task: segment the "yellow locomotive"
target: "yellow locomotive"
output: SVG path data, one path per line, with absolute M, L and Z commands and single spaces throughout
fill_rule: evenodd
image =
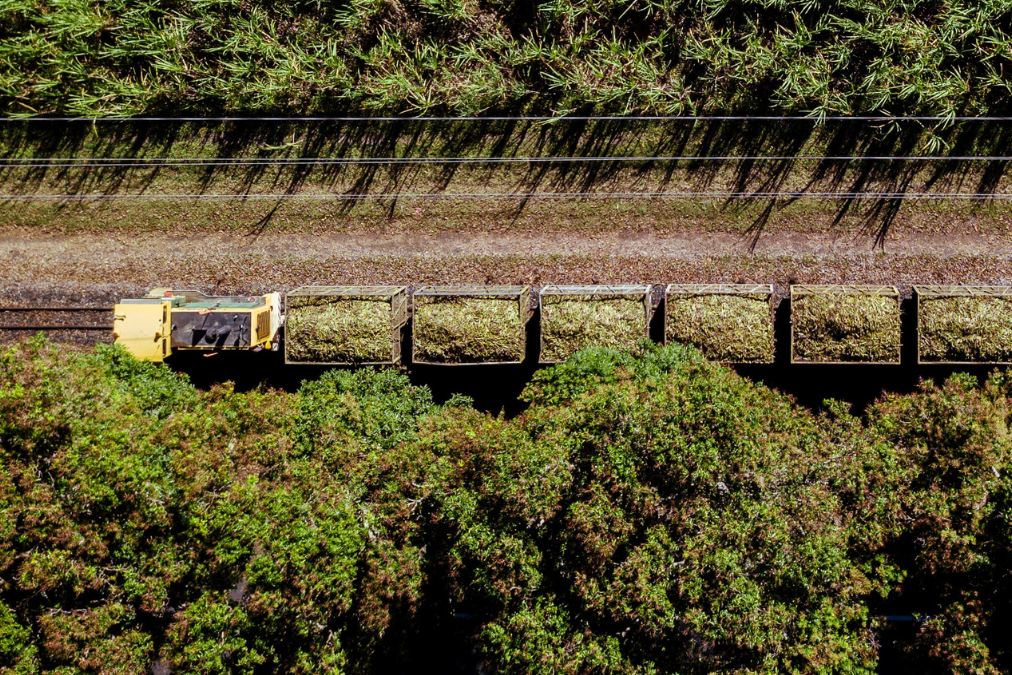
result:
M 125 299 L 115 305 L 114 335 L 116 343 L 122 345 L 138 359 L 160 362 L 177 350 L 198 350 L 205 351 L 277 349 L 281 318 L 279 293 L 250 296 L 208 296 L 198 291 L 157 288 L 143 298 Z

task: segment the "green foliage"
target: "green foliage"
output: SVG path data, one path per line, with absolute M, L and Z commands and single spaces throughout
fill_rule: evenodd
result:
M 327 298 L 328 297 L 290 298 L 286 317 L 285 340 L 286 357 L 291 361 L 313 363 L 346 363 L 391 362 L 399 345 L 393 338 L 390 304 L 386 302 Z
M 32 642 L 30 631 L 27 627 L 20 625 L 13 611 L 4 603 L 0 600 L 0 667 L 5 669 L 13 675 L 31 675 L 39 672 L 38 649 Z
M 677 345 L 671 345 L 661 349 L 645 340 L 636 351 L 631 352 L 603 349 L 592 349 L 575 354 L 564 363 L 536 372 L 522 395 L 522 399 L 536 405 L 556 405 L 576 399 L 582 394 L 598 386 L 620 382 L 631 374 L 639 379 L 653 381 L 702 359 L 697 350 Z
M 291 393 L 267 390 L 238 393 L 225 384 L 200 392 L 167 367 L 137 362 L 117 347 L 69 352 L 37 338 L 0 353 L 0 673 L 138 673 L 160 661 L 187 673 L 305 673 L 386 672 L 392 663 L 411 663 L 410 643 L 451 612 L 472 616 L 469 635 L 495 673 L 711 673 L 872 673 L 877 663 L 882 616 L 896 605 L 924 617 L 906 654 L 918 672 L 1008 672 L 1012 663 L 1004 628 L 1012 622 L 1012 526 L 1012 380 L 997 372 L 982 386 L 966 374 L 877 401 L 860 420 L 842 403 L 828 400 L 820 417 L 704 358 L 692 347 L 642 345 L 634 351 L 587 350 L 535 375 L 523 396 L 530 406 L 514 420 L 478 413 L 459 396 L 443 407 L 396 370 L 331 371 Z
M 0 530 L 0 569 L 6 581 L 7 602 L 23 625 L 30 625 L 38 637 L 33 647 L 43 667 L 65 666 L 88 670 L 102 668 L 109 672 L 136 672 L 145 668 L 153 653 L 152 637 L 141 628 L 143 618 L 164 615 L 172 588 L 186 577 L 188 556 L 173 527 L 178 494 L 171 459 L 179 444 L 170 428 L 198 405 L 196 392 L 168 369 L 137 362 L 117 348 L 101 347 L 91 354 L 68 357 L 38 338 L 19 351 L 7 351 L 0 362 L 0 453 L 8 485 L 4 507 L 7 529 Z
M 830 293 L 792 294 L 792 354 L 795 361 L 810 362 L 885 362 L 898 363 L 900 359 L 900 324 L 899 303 L 896 297 L 870 294 L 840 292 Z
M 432 430 L 428 441 L 447 466 L 444 518 L 455 524 L 447 553 L 457 600 L 488 620 L 483 629 L 489 659 L 504 672 L 697 672 L 744 669 L 753 672 L 872 672 L 875 660 L 865 595 L 886 589 L 888 576 L 870 566 L 862 572 L 854 561 L 867 559 L 863 502 L 857 494 L 863 471 L 884 468 L 891 449 L 863 438 L 856 448 L 833 438 L 816 419 L 781 396 L 675 348 L 653 348 L 639 365 L 633 357 L 594 350 L 540 376 L 526 396 L 537 403 L 512 423 L 488 417 L 451 422 Z
M 577 352 L 590 348 L 634 349 L 640 341 L 648 338 L 646 311 L 642 299 L 596 297 L 592 296 L 561 296 L 543 295 L 541 318 L 541 360 L 549 362 L 562 361 Z
M 0 96 L 7 114 L 129 115 L 156 111 L 313 112 L 350 109 L 394 112 L 438 110 L 468 114 L 490 109 L 519 108 L 565 112 L 586 108 L 610 112 L 682 114 L 731 111 L 845 114 L 880 111 L 943 115 L 1000 113 L 1008 104 L 1011 30 L 1007 5 L 993 1 L 969 5 L 951 0 L 933 3 L 910 0 L 888 3 L 865 0 L 842 3 L 729 2 L 713 0 L 692 4 L 653 0 L 642 3 L 560 0 L 529 6 L 449 0 L 322 0 L 318 2 L 198 1 L 172 4 L 118 0 L 8 0 L 0 5 Z
M 521 317 L 519 302 L 515 299 L 460 297 L 433 297 L 415 296 L 414 321 L 414 359 L 420 362 L 457 363 L 519 362 L 524 359 L 526 343 L 525 316 Z
M 772 315 L 768 296 L 669 294 L 666 301 L 666 340 L 672 342 L 691 345 L 701 350 L 708 359 L 724 362 L 749 362 L 772 363 L 774 354 L 774 339 Z
M 925 298 L 921 297 L 918 304 L 918 322 L 919 358 L 924 361 L 981 362 L 1012 362 L 1012 300 L 1000 297 L 975 297 Z
M 923 591 L 931 601 L 923 613 L 932 617 L 923 627 L 913 651 L 929 661 L 940 672 L 1006 673 L 1012 666 L 1012 653 L 1007 640 L 1007 627 L 1012 621 L 1012 584 L 1007 574 L 1012 560 L 1012 476 L 1012 431 L 1008 428 L 1012 413 L 1012 382 L 1003 374 L 994 374 L 982 388 L 971 376 L 958 374 L 939 387 L 926 382 L 918 393 L 908 396 L 889 395 L 869 410 L 869 421 L 875 430 L 903 451 L 913 468 L 910 482 L 894 486 L 903 492 L 908 523 L 903 541 L 909 589 Z
M 201 394 L 166 367 L 138 362 L 118 348 L 100 347 L 93 353 L 66 353 L 39 339 L 4 353 L 0 365 L 0 523 L 0 666 L 26 673 L 63 667 L 86 672 L 144 673 L 153 661 L 165 660 L 190 673 L 244 672 L 254 667 L 277 672 L 335 672 L 369 668 L 376 655 L 396 655 L 403 625 L 414 612 L 422 579 L 420 547 L 412 543 L 413 531 L 406 504 L 415 483 L 411 460 L 396 449 L 413 435 L 420 417 L 437 411 L 427 390 L 416 390 L 397 372 L 334 372 L 306 385 L 298 396 L 269 391 L 240 394 L 223 385 Z
M 429 389 L 411 386 L 405 376 L 393 370 L 364 370 L 355 372 L 333 369 L 316 380 L 304 382 L 299 394 L 299 414 L 294 424 L 294 440 L 299 451 L 303 454 L 342 458 L 349 449 L 348 436 L 352 436 L 370 452 L 394 449 L 414 436 L 418 418 L 437 413 Z

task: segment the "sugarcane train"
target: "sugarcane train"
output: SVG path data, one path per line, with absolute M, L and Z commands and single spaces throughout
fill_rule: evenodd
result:
M 541 363 L 554 363 L 588 347 L 631 349 L 646 340 L 692 345 L 710 360 L 728 363 L 861 363 L 896 364 L 913 357 L 917 363 L 1012 364 L 1012 286 L 913 286 L 906 299 L 894 285 L 790 285 L 790 314 L 776 311 L 780 301 L 770 284 L 640 284 L 636 285 L 548 285 L 535 290 L 528 286 L 306 286 L 281 294 L 210 296 L 197 291 L 156 288 L 142 298 L 124 299 L 115 305 L 114 340 L 139 359 L 158 362 L 184 351 L 284 351 L 285 363 L 322 365 L 473 364 L 516 364 L 535 357 Z M 914 322 L 901 319 L 914 312 Z

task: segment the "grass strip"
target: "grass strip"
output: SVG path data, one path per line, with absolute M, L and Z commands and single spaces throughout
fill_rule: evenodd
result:
M 774 361 L 774 333 L 768 296 L 719 294 L 707 295 L 669 294 L 666 303 L 666 339 L 668 343 L 679 343 L 693 346 L 699 349 L 707 359 L 725 362 L 744 362 L 767 363 Z
M 524 359 L 526 341 L 525 327 L 520 315 L 519 304 L 517 298 L 431 297 L 415 296 L 414 333 L 414 361 L 444 363 L 471 363 L 518 362 Z
M 923 361 L 946 362 L 1012 362 L 1012 298 L 1002 297 L 946 297 L 928 298 L 920 297 L 918 304 L 919 358 Z
M 892 296 L 839 292 L 835 293 L 801 294 L 792 296 L 793 354 L 794 361 L 823 362 L 898 362 L 900 357 L 900 323 L 898 298 Z
M 390 303 L 378 300 L 317 297 L 290 297 L 286 321 L 286 356 L 289 361 L 312 363 L 349 363 L 392 362 L 394 353 Z
M 646 314 L 642 299 L 621 298 L 582 295 L 578 296 L 542 296 L 541 337 L 541 361 L 561 361 L 581 350 L 594 347 L 621 349 L 632 349 L 647 336 Z

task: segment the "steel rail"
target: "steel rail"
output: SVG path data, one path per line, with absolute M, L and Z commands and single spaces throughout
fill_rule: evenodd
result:
M 115 330 L 113 326 L 74 325 L 73 325 L 0 325 L 0 330 L 8 331 L 23 330 L 44 331 L 67 330 L 83 330 L 110 331 Z
M 419 157 L 307 158 L 135 158 L 131 159 L 103 158 L 0 158 L 0 168 L 108 168 L 254 166 L 408 165 L 442 164 L 547 164 L 560 163 L 657 162 L 807 161 L 856 162 L 874 161 L 925 162 L 1011 162 L 1012 156 L 997 155 L 965 156 L 815 156 L 763 155 L 747 156 L 686 156 L 622 156 L 516 157 Z
M 0 306 L 0 315 L 7 313 L 21 314 L 28 313 L 108 313 L 114 311 L 114 307 L 64 306 L 57 307 L 49 306 L 36 307 L 22 306 Z M 110 325 L 78 324 L 0 324 L 0 331 L 47 331 L 70 330 L 80 331 L 91 330 L 100 331 L 113 330 L 114 326 Z
M 821 123 L 857 121 L 882 122 L 1000 122 L 1012 121 L 1012 116 L 930 116 L 856 115 L 852 116 L 830 115 L 822 116 L 808 115 L 574 115 L 556 116 L 378 116 L 374 117 L 364 116 L 187 116 L 169 117 L 159 116 L 139 117 L 28 116 L 0 117 L 0 123 L 85 123 L 214 122 L 344 122 L 386 123 L 397 122 L 491 122 L 498 121 L 521 122 L 610 121 L 659 121 L 682 122 L 717 121 L 776 121 Z
M 5 312 L 110 312 L 114 311 L 114 307 L 97 307 L 75 306 L 45 307 L 32 307 L 24 306 L 6 307 L 0 306 L 0 313 Z
M 0 202 L 65 201 L 166 200 L 217 201 L 237 200 L 252 201 L 262 200 L 343 201 L 384 200 L 497 199 L 513 200 L 554 199 L 815 199 L 844 200 L 923 200 L 1002 201 L 1012 199 L 1012 193 L 892 192 L 802 192 L 798 191 L 756 192 L 555 192 L 503 193 L 407 193 L 343 194 L 337 193 L 317 194 L 267 193 L 224 194 L 162 194 L 142 193 L 112 194 L 0 194 Z

